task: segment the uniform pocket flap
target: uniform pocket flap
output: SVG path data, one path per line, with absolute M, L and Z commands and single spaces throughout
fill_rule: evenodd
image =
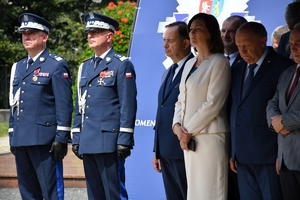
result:
M 19 84 L 19 78 L 18 77 L 14 77 L 13 84 L 13 86 L 15 86 Z
M 114 77 L 110 77 L 108 78 L 104 78 L 99 80 L 99 84 L 96 86 L 113 86 L 115 83 L 115 78 Z
M 37 116 L 36 119 L 36 123 L 40 125 L 49 126 L 57 124 L 56 117 L 54 116 Z
M 42 77 L 38 77 L 37 80 L 33 79 L 34 80 L 30 83 L 37 85 L 48 85 L 50 80 L 50 78 Z
M 104 131 L 115 132 L 119 132 L 120 127 L 119 123 L 113 122 L 101 122 L 101 130 Z
M 81 77 L 80 82 L 80 84 L 78 84 L 82 87 L 85 86 L 87 81 L 86 77 Z

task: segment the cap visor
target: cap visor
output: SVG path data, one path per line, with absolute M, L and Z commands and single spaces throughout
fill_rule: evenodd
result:
M 30 28 L 23 28 L 19 29 L 20 34 L 21 33 L 26 32 L 33 32 L 42 31 L 42 30 Z

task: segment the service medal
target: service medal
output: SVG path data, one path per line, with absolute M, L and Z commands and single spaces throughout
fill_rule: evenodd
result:
M 105 78 L 105 71 L 101 71 L 103 72 L 100 72 L 99 77 L 100 77 L 97 83 L 99 84 L 97 85 L 106 85 L 106 83 L 105 83 L 103 78 Z
M 40 70 L 40 68 L 36 68 L 38 69 L 34 70 L 34 74 L 32 79 L 33 81 L 37 81 L 38 79 L 37 75 L 39 74 Z

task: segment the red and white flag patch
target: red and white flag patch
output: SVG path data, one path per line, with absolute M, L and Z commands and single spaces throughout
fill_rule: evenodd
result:
M 69 78 L 68 73 L 63 73 L 64 78 Z
M 132 78 L 132 73 L 126 73 L 126 78 Z

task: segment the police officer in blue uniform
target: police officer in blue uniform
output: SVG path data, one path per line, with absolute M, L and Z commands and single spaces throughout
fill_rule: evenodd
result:
M 80 65 L 78 73 L 78 83 L 74 125 L 72 130 L 73 136 L 72 145 L 72 149 L 76 156 L 83 160 L 84 168 L 86 179 L 88 198 L 93 199 L 111 200 L 126 199 L 129 197 L 124 197 L 122 183 L 126 180 L 121 180 L 124 176 L 124 162 L 126 157 L 130 155 L 131 150 L 133 146 L 133 136 L 137 105 L 136 98 L 137 92 L 135 79 L 136 77 L 133 64 L 127 58 L 116 53 L 111 46 L 114 33 L 119 25 L 117 21 L 106 16 L 94 12 L 90 12 L 85 15 L 85 19 L 87 23 L 86 28 L 89 47 L 94 50 L 95 56 L 87 60 Z
M 64 199 L 64 190 L 62 166 L 62 160 L 67 153 L 67 144 L 70 139 L 70 134 L 72 114 L 72 95 L 69 72 L 67 64 L 62 58 L 49 53 L 46 47 L 49 31 L 53 27 L 50 23 L 44 19 L 36 15 L 29 13 L 24 13 L 19 16 L 19 21 L 21 25 L 19 31 L 22 35 L 22 41 L 24 48 L 28 51 L 28 56 L 20 60 L 14 64 L 11 71 L 10 94 L 10 105 L 9 134 L 11 151 L 15 156 L 19 188 L 22 199 L 33 199 L 60 200 Z

